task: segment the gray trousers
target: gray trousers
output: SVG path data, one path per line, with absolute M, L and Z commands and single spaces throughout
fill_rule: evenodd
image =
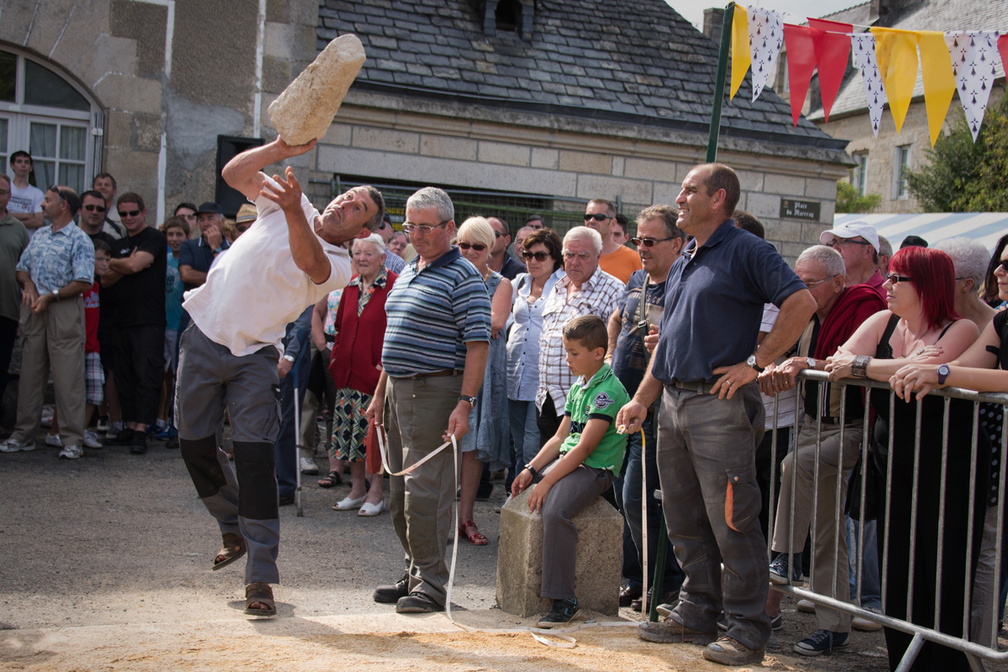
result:
M 388 498 L 393 527 L 405 552 L 410 577 L 409 592 L 422 592 L 439 604 L 444 605 L 449 572 L 445 559 L 446 546 L 451 526 L 451 506 L 455 500 L 458 477 L 451 446 L 410 474 L 390 478 Z M 386 410 L 385 417 L 390 467 L 397 472 L 415 463 L 439 447 L 451 413 L 458 403 L 462 380 L 462 374 L 448 376 L 416 378 L 389 378 L 386 391 Z
M 844 427 L 842 445 L 839 425 L 824 424 L 818 431 L 815 418 L 806 415 L 797 439 L 796 451 L 788 454 L 782 462 L 781 483 L 771 549 L 776 552 L 802 553 L 810 523 L 814 522 L 815 564 L 812 568 L 811 590 L 847 602 L 850 594 L 847 538 L 844 511 L 844 499 L 851 470 L 856 465 L 863 434 L 863 425 L 860 419 L 850 422 Z M 850 632 L 851 615 L 821 606 L 816 607 L 817 628 L 838 632 Z M 816 443 L 820 441 L 818 482 L 815 478 Z M 839 508 L 836 494 L 838 474 L 841 481 Z M 792 547 L 788 540 L 792 517 L 793 521 Z M 792 483 L 794 483 L 794 504 L 791 497 Z
M 720 400 L 716 395 L 665 387 L 659 413 L 656 456 L 662 490 L 664 514 L 675 553 L 685 577 L 672 618 L 692 629 L 716 634 L 716 620 L 722 608 L 727 616 L 728 636 L 751 648 L 764 649 L 771 633 L 769 619 L 764 612 L 769 580 L 765 541 L 759 522 L 761 495 L 756 479 L 755 450 L 763 435 L 764 409 L 755 381 L 738 390 L 732 399 Z
M 552 599 L 575 599 L 576 546 L 579 534 L 572 519 L 612 485 L 611 471 L 589 467 L 582 465 L 558 481 L 549 491 L 541 511 L 543 529 L 541 597 Z M 621 537 L 610 540 L 615 544 L 621 544 Z
M 222 533 L 240 533 L 246 541 L 248 552 L 245 575 L 246 582 L 279 583 L 277 562 L 279 543 L 278 497 L 274 465 L 273 448 L 279 425 L 279 405 L 273 390 L 278 380 L 276 347 L 266 346 L 251 355 L 236 357 L 226 348 L 210 340 L 193 323 L 181 336 L 176 396 L 176 416 L 181 454 L 200 497 L 210 514 L 217 520 Z M 223 423 L 225 408 L 229 410 L 235 458 L 233 470 L 227 456 L 217 443 L 216 436 Z

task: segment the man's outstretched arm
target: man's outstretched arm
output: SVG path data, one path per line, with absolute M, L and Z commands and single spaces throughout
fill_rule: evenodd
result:
M 265 167 L 308 152 L 316 145 L 315 139 L 305 145 L 291 146 L 278 136 L 274 141 L 262 146 L 251 149 L 236 156 L 228 162 L 222 171 L 222 175 L 229 186 L 237 190 L 253 202 L 258 198 L 266 175 L 261 172 Z

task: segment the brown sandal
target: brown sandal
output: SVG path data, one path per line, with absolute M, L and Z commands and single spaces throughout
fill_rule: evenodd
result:
M 245 555 L 246 551 L 246 545 L 245 541 L 240 535 L 232 533 L 225 533 L 222 537 L 222 548 L 213 560 L 212 570 L 215 571 L 227 566 Z
M 340 473 L 334 470 L 333 470 L 325 477 L 316 481 L 320 488 L 331 488 L 341 484 L 342 482 L 342 477 Z
M 246 596 L 244 613 L 250 615 L 265 617 L 276 616 L 276 608 L 271 587 L 268 583 L 251 583 L 247 584 L 245 592 Z

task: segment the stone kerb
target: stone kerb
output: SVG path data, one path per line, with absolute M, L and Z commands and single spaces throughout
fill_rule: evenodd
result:
M 497 567 L 496 604 L 504 611 L 524 618 L 549 611 L 552 601 L 540 597 L 543 530 L 540 515 L 529 512 L 527 503 L 530 488 L 516 498 L 509 499 L 502 508 L 500 516 L 500 538 Z M 609 503 L 600 497 L 574 518 L 578 534 L 575 580 L 576 593 L 581 608 L 607 615 L 617 615 L 621 571 L 623 518 Z

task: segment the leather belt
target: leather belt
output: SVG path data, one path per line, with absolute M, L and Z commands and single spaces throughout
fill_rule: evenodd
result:
M 408 376 L 398 376 L 395 378 L 404 379 L 420 379 L 434 377 L 443 377 L 456 375 L 462 373 L 452 369 L 447 369 L 445 370 L 440 370 L 432 372 L 428 372 L 420 373 Z
M 701 381 L 686 381 L 674 380 L 672 385 L 676 388 L 700 393 L 710 393 L 714 384 Z

